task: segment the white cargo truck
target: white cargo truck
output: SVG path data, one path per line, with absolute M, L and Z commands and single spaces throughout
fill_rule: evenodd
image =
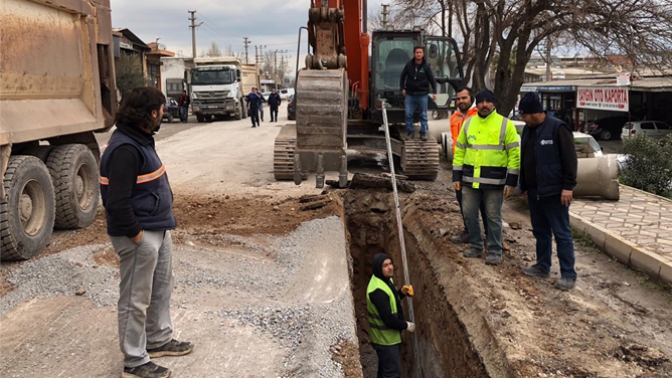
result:
M 190 76 L 192 112 L 196 115 L 198 122 L 203 122 L 217 116 L 232 116 L 236 119 L 241 119 L 247 117 L 246 104 L 243 98 L 248 93 L 252 86 L 259 86 L 259 79 L 258 68 L 254 65 L 244 65 L 237 57 L 213 57 L 209 58 L 194 58 L 194 66 L 191 70 Z

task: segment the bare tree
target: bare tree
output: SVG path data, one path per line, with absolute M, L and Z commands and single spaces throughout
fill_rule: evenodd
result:
M 209 49 L 205 51 L 204 55 L 208 57 L 216 57 L 223 56 L 222 52 L 217 43 L 213 41 Z
M 487 88 L 486 78 L 490 72 L 494 72 L 494 91 L 500 103 L 498 108 L 505 115 L 514 107 L 520 88 L 523 83 L 525 69 L 533 53 L 545 39 L 565 35 L 578 48 L 586 49 L 596 56 L 606 61 L 613 55 L 625 56 L 636 67 L 669 67 L 672 62 L 672 0 L 548 0 L 544 1 L 522 0 L 398 0 L 401 12 L 405 14 L 422 15 L 418 23 L 425 26 L 430 32 L 437 27 L 436 17 L 443 17 L 440 11 L 449 2 L 459 29 L 455 39 L 462 41 L 463 63 L 467 80 L 471 80 L 476 89 Z

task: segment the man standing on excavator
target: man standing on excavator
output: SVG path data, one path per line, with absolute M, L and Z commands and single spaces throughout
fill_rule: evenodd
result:
M 399 378 L 401 374 L 401 363 L 399 346 L 401 342 L 401 331 L 406 330 L 412 333 L 415 329 L 415 324 L 405 321 L 401 301 L 406 295 L 413 297 L 413 289 L 411 285 L 403 286 L 400 291 L 395 288 L 393 279 L 394 267 L 391 257 L 384 253 L 377 253 L 373 259 L 373 274 L 367 288 L 367 308 L 369 316 L 369 333 L 372 345 L 378 355 L 378 367 L 377 378 Z
M 414 129 L 413 124 L 415 107 L 417 107 L 421 123 L 421 127 L 420 136 L 423 141 L 427 140 L 426 134 L 428 129 L 428 98 L 430 85 L 432 90 L 432 99 L 436 101 L 437 84 L 430 66 L 426 61 L 424 57 L 424 48 L 420 46 L 414 47 L 414 58 L 408 62 L 402 72 L 400 80 L 400 85 L 402 93 L 405 98 L 405 119 L 408 139 L 413 139 L 414 135 Z

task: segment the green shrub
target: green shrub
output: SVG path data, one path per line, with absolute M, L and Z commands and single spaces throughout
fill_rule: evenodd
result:
M 628 157 L 624 168 L 620 174 L 621 183 L 658 195 L 672 198 L 672 133 L 661 140 L 655 140 L 645 136 L 641 135 L 629 140 L 624 141 L 623 151 Z
M 131 92 L 134 88 L 148 85 L 148 81 L 144 76 L 142 60 L 138 54 L 122 54 L 119 58 L 115 66 L 116 74 L 116 84 L 123 98 L 127 94 Z

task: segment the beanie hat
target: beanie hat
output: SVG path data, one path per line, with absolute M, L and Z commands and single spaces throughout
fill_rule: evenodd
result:
M 540 99 L 536 93 L 529 92 L 524 95 L 520 101 L 519 106 L 519 112 L 522 114 L 527 114 L 544 113 L 543 108 Z
M 476 104 L 477 104 L 485 100 L 486 100 L 492 103 L 495 103 L 495 96 L 493 92 L 489 90 L 484 90 L 479 92 L 476 96 Z

